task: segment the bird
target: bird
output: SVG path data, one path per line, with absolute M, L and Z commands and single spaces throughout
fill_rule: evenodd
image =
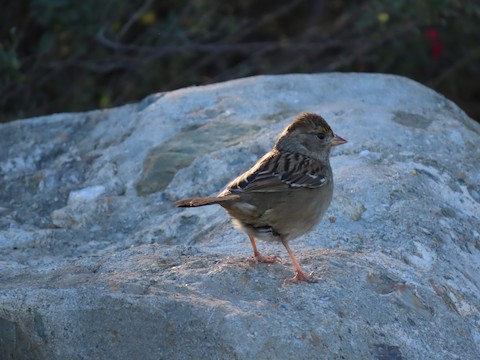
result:
M 318 114 L 306 112 L 297 116 L 278 137 L 272 149 L 262 157 L 248 170 L 234 179 L 217 196 L 188 198 L 176 201 L 176 207 L 196 207 L 217 204 L 224 208 L 231 217 L 234 227 L 247 233 L 253 248 L 255 262 L 272 263 L 279 261 L 277 257 L 261 255 L 254 239 L 282 243 L 286 250 L 295 268 L 295 276 L 288 281 L 294 283 L 299 281 L 314 282 L 313 272 L 308 274 L 304 273 L 288 243 L 311 230 L 320 222 L 332 200 L 334 183 L 332 169 L 329 160 L 333 147 L 347 143 L 345 139 L 335 134 L 325 119 Z

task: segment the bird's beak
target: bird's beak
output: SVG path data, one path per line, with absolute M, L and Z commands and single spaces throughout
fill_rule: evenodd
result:
M 347 141 L 339 136 L 335 134 L 331 141 L 332 146 L 336 146 L 341 145 L 347 143 Z

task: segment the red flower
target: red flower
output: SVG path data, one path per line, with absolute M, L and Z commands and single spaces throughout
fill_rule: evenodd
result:
M 440 39 L 440 35 L 438 29 L 433 28 L 429 28 L 425 33 L 430 42 L 431 52 L 432 57 L 436 59 L 440 58 L 442 51 L 443 44 L 442 43 Z

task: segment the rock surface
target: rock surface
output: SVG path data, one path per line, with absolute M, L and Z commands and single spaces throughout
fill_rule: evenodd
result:
M 480 359 L 480 127 L 446 98 L 410 80 L 396 76 L 363 74 L 261 76 L 155 95 L 139 103 L 108 110 L 77 114 L 61 114 L 0 125 L 0 359 L 323 359 Z M 272 146 L 276 136 L 296 115 L 306 110 L 322 114 L 338 134 L 350 142 L 336 150 L 331 161 L 336 181 L 334 200 L 323 222 L 309 234 L 291 244 L 305 270 L 315 270 L 319 283 L 284 285 L 294 269 L 281 245 L 258 243 L 263 253 L 282 256 L 282 264 L 250 264 L 251 249 L 247 237 L 232 228 L 222 208 L 176 209 L 171 202 L 182 197 L 217 194 L 228 181 L 249 167 Z

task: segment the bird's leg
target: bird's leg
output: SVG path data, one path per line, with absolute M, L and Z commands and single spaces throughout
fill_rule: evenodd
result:
M 249 238 L 253 248 L 254 252 L 254 257 L 257 262 L 268 263 L 272 263 L 279 262 L 279 260 L 277 257 L 273 256 L 265 256 L 261 255 L 257 249 L 255 241 L 253 236 L 249 235 Z
M 299 281 L 314 282 L 316 281 L 313 278 L 313 272 L 307 275 L 303 272 L 300 266 L 288 244 L 288 242 L 282 240 L 282 242 L 286 249 L 296 269 L 294 277 L 286 281 L 290 283 L 295 283 Z

